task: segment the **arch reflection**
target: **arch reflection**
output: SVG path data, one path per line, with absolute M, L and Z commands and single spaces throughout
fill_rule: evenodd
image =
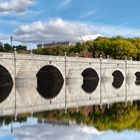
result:
M 82 73 L 83 79 L 83 83 L 82 88 L 85 92 L 90 93 L 91 93 L 97 88 L 99 80 L 99 77 L 97 73 L 94 69 L 90 68 L 85 69 Z
M 37 76 L 37 90 L 41 96 L 47 99 L 50 99 L 56 97 L 59 93 L 62 88 L 64 81 L 64 80 L 61 73 L 56 67 L 51 65 L 47 65 L 40 69 L 36 76 Z
M 1 65 L 0 66 L 0 102 L 2 102 L 9 96 L 11 91 L 13 87 L 13 80 L 10 74 L 6 68 Z
M 117 89 L 121 87 L 124 81 L 124 77 L 121 71 L 117 70 L 112 73 L 113 77 L 113 82 L 112 83 L 113 87 Z

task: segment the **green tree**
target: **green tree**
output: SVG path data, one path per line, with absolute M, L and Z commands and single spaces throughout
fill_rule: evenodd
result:
M 111 54 L 113 58 L 118 59 L 123 59 L 126 57 L 124 56 L 131 57 L 135 58 L 138 50 L 137 50 L 136 46 L 132 43 L 126 40 L 127 39 L 118 38 L 120 39 L 116 38 L 112 38 L 112 43 L 111 45 L 112 49 Z
M 20 50 L 22 50 L 26 51 L 27 50 L 27 46 L 19 45 L 17 46 L 12 46 L 18 50 L 16 51 Z
M 4 45 L 4 51 L 7 52 L 12 52 L 13 50 L 13 48 L 11 47 L 12 46 L 7 43 L 5 44 Z

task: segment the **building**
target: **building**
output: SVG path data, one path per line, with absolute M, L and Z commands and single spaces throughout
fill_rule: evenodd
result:
M 57 42 L 47 43 L 37 44 L 37 48 L 43 48 L 52 47 L 61 46 L 70 45 L 70 42 L 68 41 L 64 41 L 62 42 Z
M 0 46 L 2 46 L 3 48 L 3 43 L 1 42 L 0 41 Z

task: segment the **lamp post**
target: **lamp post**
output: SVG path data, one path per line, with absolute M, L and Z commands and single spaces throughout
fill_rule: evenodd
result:
M 11 48 L 13 48 L 13 43 L 12 45 L 13 41 L 13 37 L 11 35 L 10 39 L 11 43 Z
M 66 66 L 67 56 L 67 52 L 64 52 L 65 62 L 65 113 L 67 113 L 67 96 L 66 83 Z
M 102 78 L 102 54 L 100 54 L 100 107 L 102 110 L 102 84 L 101 86 Z
M 11 42 L 11 46 L 13 49 L 14 61 L 14 79 L 15 87 L 14 91 L 15 101 L 14 114 L 14 121 L 18 120 L 17 119 L 16 105 L 16 48 L 13 48 L 13 39 L 12 35 L 10 38 Z
M 11 45 L 11 49 L 12 47 L 11 51 L 13 51 L 13 46 L 12 42 L 13 44 L 12 40 L 13 42 L 13 37 L 11 35 L 10 39 Z M 15 80 L 15 53 L 14 55 L 14 82 Z M 13 119 L 12 117 L 11 126 L 11 133 L 13 133 Z

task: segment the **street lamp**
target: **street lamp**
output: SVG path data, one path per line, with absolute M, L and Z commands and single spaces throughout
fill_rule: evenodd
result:
M 12 35 L 10 38 L 11 42 L 11 46 L 13 49 L 13 44 L 12 43 L 13 39 Z
M 13 49 L 14 61 L 14 79 L 15 87 L 14 91 L 15 97 L 15 106 L 14 119 L 16 122 L 17 118 L 16 105 L 16 48 L 13 48 L 13 44 L 12 45 L 13 41 L 13 37 L 11 36 L 10 38 L 11 42 L 11 46 Z

